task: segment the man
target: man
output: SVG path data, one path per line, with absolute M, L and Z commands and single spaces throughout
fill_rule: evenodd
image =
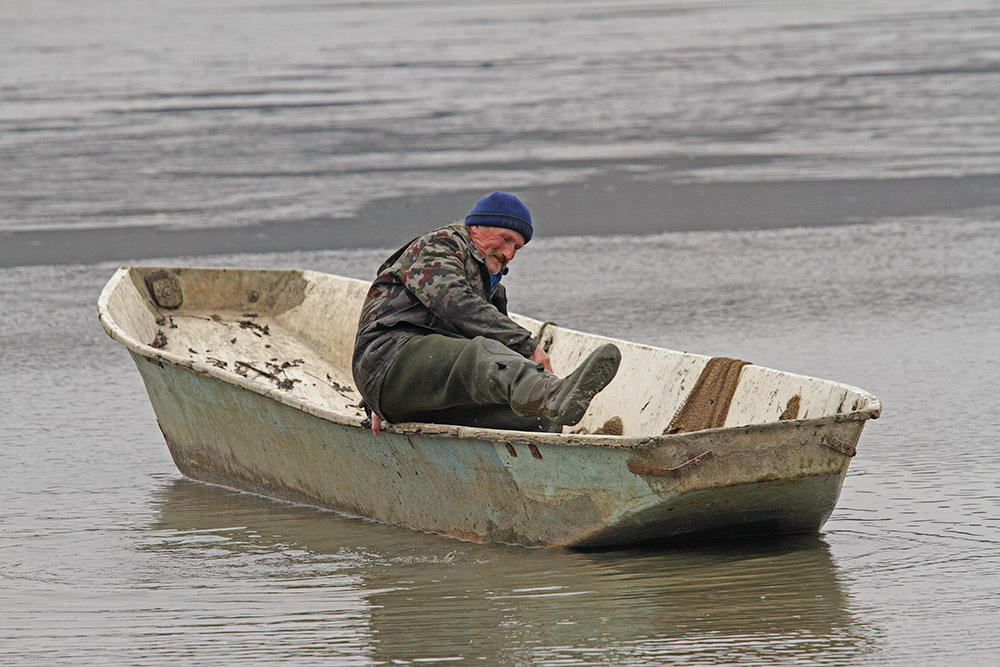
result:
M 620 351 L 610 343 L 597 349 L 566 379 L 554 375 L 548 355 L 528 331 L 507 317 L 505 288 L 499 282 L 518 251 L 533 238 L 531 212 L 516 196 L 497 191 L 480 200 L 464 220 L 424 234 L 399 249 L 380 267 L 362 308 L 352 366 L 355 382 L 372 417 L 372 429 L 377 435 L 382 419 L 391 422 L 416 421 L 529 431 L 556 431 L 579 422 L 593 397 L 613 379 L 620 361 Z

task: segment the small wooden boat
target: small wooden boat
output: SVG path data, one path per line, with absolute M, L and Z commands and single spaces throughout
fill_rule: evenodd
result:
M 118 269 L 100 295 L 97 311 L 107 333 L 127 348 L 140 372 L 171 455 L 180 471 L 189 478 L 467 540 L 587 548 L 707 536 L 817 532 L 832 512 L 865 422 L 881 414 L 877 397 L 851 386 L 764 368 L 733 359 L 707 357 L 615 340 L 624 357 L 617 377 L 594 401 L 581 423 L 561 434 L 540 434 L 418 423 L 390 424 L 378 437 L 365 427 L 349 369 L 357 320 L 368 283 L 310 271 L 222 269 L 135 266 Z M 557 373 L 566 374 L 593 348 L 610 340 L 515 315 L 547 347 Z

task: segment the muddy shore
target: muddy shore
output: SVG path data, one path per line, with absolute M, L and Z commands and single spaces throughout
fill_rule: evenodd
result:
M 516 192 L 530 205 L 540 236 L 662 233 L 670 231 L 759 229 L 858 223 L 887 217 L 935 214 L 1000 205 L 1000 175 L 853 180 L 691 183 L 674 183 L 643 179 L 627 173 L 610 172 L 583 182 L 541 187 L 498 187 Z M 438 194 L 421 198 L 392 198 L 373 202 L 351 217 L 318 217 L 296 221 L 264 222 L 249 226 L 182 229 L 154 226 L 129 226 L 0 231 L 0 267 L 51 264 L 83 264 L 113 260 L 128 261 L 146 258 L 394 246 L 429 228 L 461 217 L 484 192 L 471 190 Z

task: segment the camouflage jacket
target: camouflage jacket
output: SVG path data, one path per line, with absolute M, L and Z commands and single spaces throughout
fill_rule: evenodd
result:
M 434 333 L 456 337 L 471 338 L 483 336 L 497 340 L 521 355 L 529 358 L 537 346 L 529 331 L 516 324 L 507 316 L 505 289 L 500 284 L 490 299 L 490 275 L 483 256 L 473 242 L 465 223 L 457 222 L 422 235 L 401 248 L 382 265 L 368 293 L 361 312 L 352 365 L 356 386 L 370 408 L 381 416 L 379 394 L 389 367 L 401 347 L 412 337 Z

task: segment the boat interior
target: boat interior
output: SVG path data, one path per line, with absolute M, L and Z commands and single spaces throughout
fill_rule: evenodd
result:
M 309 271 L 187 268 L 134 266 L 121 268 L 105 289 L 98 306 L 106 331 L 140 356 L 166 361 L 245 386 L 339 422 L 359 423 L 364 419 L 350 369 L 357 319 L 369 284 L 362 281 Z M 622 350 L 622 364 L 614 381 L 596 397 L 582 423 L 565 431 L 580 436 L 632 439 L 683 433 L 698 430 L 843 415 L 859 419 L 877 417 L 881 406 L 872 394 L 840 383 L 768 369 L 739 360 L 684 353 L 575 331 L 515 314 L 511 317 L 533 332 L 549 352 L 556 374 L 567 375 L 592 349 L 610 340 Z

